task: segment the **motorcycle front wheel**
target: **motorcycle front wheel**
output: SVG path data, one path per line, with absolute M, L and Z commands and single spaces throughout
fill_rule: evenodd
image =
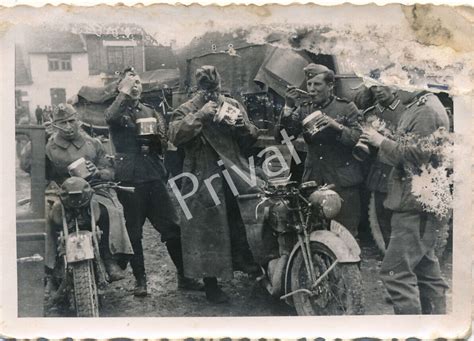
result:
M 98 295 L 94 271 L 93 260 L 88 260 L 70 264 L 73 276 L 74 294 L 74 300 L 77 317 L 99 317 L 99 306 Z
M 354 263 L 345 263 L 343 264 L 337 264 L 319 284 L 315 289 L 316 293 L 312 296 L 305 292 L 299 292 L 292 296 L 295 308 L 298 315 L 322 316 L 325 315 L 358 315 L 364 314 L 363 300 L 362 279 L 358 264 Z M 311 242 L 310 246 L 316 278 L 319 278 L 335 262 L 336 258 L 329 248 L 322 244 L 317 242 Z M 297 253 L 291 266 L 291 273 L 290 284 L 291 291 L 295 291 L 299 289 L 304 289 L 311 290 L 312 283 L 308 276 L 301 248 Z

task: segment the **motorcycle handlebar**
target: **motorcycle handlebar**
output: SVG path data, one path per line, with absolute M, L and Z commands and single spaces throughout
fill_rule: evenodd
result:
M 134 193 L 135 189 L 135 187 L 129 187 L 121 186 L 117 185 L 115 188 L 122 191 L 130 193 Z
M 121 186 L 116 183 L 110 182 L 106 183 L 101 183 L 92 185 L 92 188 L 96 189 L 109 188 L 110 188 L 123 191 L 125 192 L 134 193 L 135 189 L 135 187 L 131 187 Z

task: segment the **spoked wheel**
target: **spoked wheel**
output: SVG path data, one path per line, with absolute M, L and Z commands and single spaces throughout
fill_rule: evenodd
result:
M 362 280 L 360 271 L 358 265 L 353 263 L 346 264 L 337 264 L 319 284 L 315 289 L 316 294 L 312 296 L 304 292 L 297 293 L 292 296 L 294 304 L 298 315 L 359 315 L 364 313 L 363 302 Z M 316 242 L 311 242 L 311 250 L 313 263 L 315 270 L 316 278 L 318 278 L 335 262 L 336 258 L 334 254 L 323 244 Z M 291 291 L 302 289 L 306 289 L 310 290 L 312 283 L 308 276 L 303 256 L 300 249 L 294 259 L 291 270 Z
M 77 317 L 99 317 L 99 304 L 98 295 L 94 271 L 94 266 L 92 260 L 77 262 L 70 265 L 72 269 L 74 290 L 74 298 Z

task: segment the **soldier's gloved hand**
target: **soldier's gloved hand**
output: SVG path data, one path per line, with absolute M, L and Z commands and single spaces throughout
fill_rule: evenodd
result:
M 95 176 L 97 174 L 98 170 L 94 163 L 90 162 L 92 161 L 86 160 L 86 167 L 91 174 L 93 174 L 90 176 Z
M 200 116 L 201 115 L 202 118 L 207 118 L 205 119 L 211 118 L 216 114 L 218 106 L 216 102 L 212 101 L 208 101 L 198 112 Z
M 299 97 L 299 94 L 296 87 L 294 86 L 289 86 L 286 91 L 285 96 L 285 104 L 287 107 L 294 108 L 296 105 L 296 101 Z

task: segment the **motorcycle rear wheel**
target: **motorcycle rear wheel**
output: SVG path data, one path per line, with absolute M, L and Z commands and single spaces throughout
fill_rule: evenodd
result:
M 322 316 L 327 315 L 359 315 L 364 314 L 363 300 L 362 279 L 358 264 L 354 263 L 349 263 L 345 264 L 337 264 L 322 281 L 318 286 L 319 293 L 312 297 L 304 292 L 293 294 L 293 302 L 298 315 Z M 301 250 L 299 250 L 294 259 L 291 269 L 290 287 L 292 291 L 304 288 L 310 290 L 311 282 L 308 277 L 306 268 Z M 335 255 L 323 244 L 316 242 L 311 242 L 311 250 L 316 276 L 317 278 L 325 272 L 336 259 Z
M 91 260 L 87 260 L 76 263 L 70 264 L 73 276 L 74 294 L 74 300 L 77 317 L 99 317 L 99 304 L 98 295 L 95 277 L 93 261 Z

